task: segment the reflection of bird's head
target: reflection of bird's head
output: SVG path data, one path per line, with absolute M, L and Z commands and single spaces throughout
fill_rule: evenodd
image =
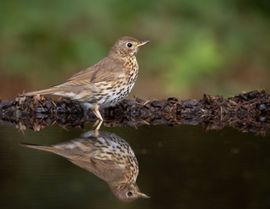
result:
M 117 54 L 123 56 L 134 56 L 138 51 L 140 46 L 142 46 L 149 42 L 150 41 L 140 41 L 136 39 L 131 37 L 125 36 L 126 37 L 121 37 L 120 39 L 116 41 L 112 48 L 110 52 L 112 54 Z
M 112 190 L 116 197 L 120 200 L 125 202 L 129 202 L 140 198 L 150 198 L 149 196 L 143 193 L 141 193 L 135 182 L 134 184 L 126 185 L 126 184 L 118 186 L 111 187 Z

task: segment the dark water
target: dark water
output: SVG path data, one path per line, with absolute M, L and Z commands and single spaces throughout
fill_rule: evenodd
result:
M 23 134 L 13 127 L 4 126 L 0 128 L 0 160 L 1 164 L 0 171 L 1 178 L 0 197 L 0 208 L 56 208 L 60 209 L 79 208 L 158 208 L 209 209 L 270 208 L 270 140 L 269 136 L 262 137 L 240 132 L 232 129 L 205 132 L 202 128 L 189 126 L 170 127 L 160 126 L 147 126 L 136 129 L 132 128 L 101 128 L 116 134 L 127 141 L 133 149 L 138 159 L 140 170 L 137 182 L 141 190 L 152 197 L 148 199 L 142 199 L 129 203 L 124 203 L 118 200 L 111 192 L 107 184 L 92 174 L 76 166 L 59 156 L 46 152 L 42 152 L 20 146 L 21 142 L 48 145 L 66 141 L 76 138 L 88 129 L 75 129 L 66 130 L 56 126 L 47 128 L 39 132 L 35 132 L 28 130 Z

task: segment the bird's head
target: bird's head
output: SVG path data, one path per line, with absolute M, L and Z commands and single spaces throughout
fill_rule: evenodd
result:
M 115 53 L 122 56 L 135 56 L 138 51 L 140 47 L 148 43 L 150 41 L 140 41 L 136 39 L 131 37 L 125 36 L 126 37 L 122 37 L 118 40 L 116 42 L 113 46 L 110 52 L 110 54 L 115 54 Z
M 134 184 L 126 185 L 120 185 L 112 187 L 111 186 L 112 191 L 117 198 L 122 201 L 126 202 L 130 202 L 137 199 L 142 198 L 150 198 L 149 196 L 143 193 L 141 193 L 135 182 Z

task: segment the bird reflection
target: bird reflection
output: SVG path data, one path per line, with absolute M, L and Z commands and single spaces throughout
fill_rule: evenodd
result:
M 137 159 L 130 145 L 123 139 L 113 133 L 89 131 L 84 133 L 81 137 L 70 141 L 49 146 L 22 144 L 25 146 L 39 150 L 51 152 L 64 157 L 74 164 L 92 173 L 108 183 L 111 190 L 118 199 L 122 201 L 131 201 L 140 198 L 149 198 L 146 194 L 141 193 L 136 183 L 136 181 L 139 171 Z

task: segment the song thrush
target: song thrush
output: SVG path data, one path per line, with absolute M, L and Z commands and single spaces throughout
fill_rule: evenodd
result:
M 100 132 L 97 136 L 95 131 L 90 131 L 85 133 L 79 138 L 71 141 L 50 146 L 46 146 L 23 144 L 25 146 L 39 150 L 51 152 L 64 157 L 74 164 L 92 173 L 106 182 L 107 182 L 111 190 L 118 199 L 124 201 L 131 201 L 140 198 L 149 198 L 146 194 L 141 193 L 136 183 L 136 181 L 139 171 L 138 162 L 132 149 L 126 141 L 113 133 L 105 132 Z
M 43 95 L 54 95 L 66 97 L 82 102 L 84 109 L 87 110 L 90 108 L 99 120 L 103 121 L 102 115 L 100 113 L 99 108 L 102 107 L 112 106 L 116 104 L 126 97 L 129 94 L 133 87 L 137 78 L 139 67 L 136 58 L 136 54 L 141 46 L 149 42 L 147 41 L 140 41 L 134 38 L 125 36 L 116 41 L 116 42 L 111 49 L 107 57 L 104 58 L 96 64 L 85 69 L 70 77 L 67 81 L 63 83 L 44 90 L 29 92 L 24 94 L 24 96 Z

